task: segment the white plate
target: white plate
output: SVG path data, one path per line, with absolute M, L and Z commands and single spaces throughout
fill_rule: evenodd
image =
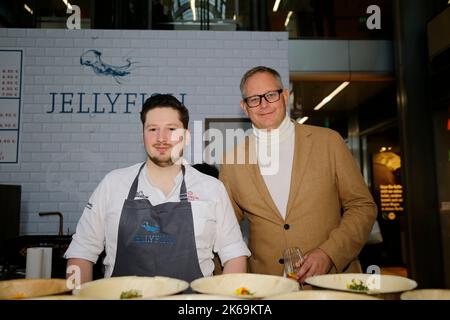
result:
M 174 295 L 162 297 L 153 298 L 155 299 L 160 300 L 237 300 L 239 299 L 234 297 L 228 296 L 213 295 L 205 294 L 176 294 L 178 295 Z
M 408 291 L 413 289 L 418 285 L 415 281 L 408 278 L 392 275 L 360 274 L 356 273 L 352 274 L 331 274 L 315 276 L 307 278 L 305 282 L 315 287 L 336 290 L 359 293 L 376 294 L 392 293 Z M 352 280 L 361 281 L 364 285 L 368 287 L 368 291 L 360 291 L 351 289 L 347 287 L 352 283 Z
M 194 280 L 191 284 L 191 288 L 196 291 L 202 293 L 216 295 L 237 297 L 243 299 L 255 299 L 267 297 L 273 295 L 290 292 L 297 291 L 299 290 L 299 285 L 297 281 L 278 276 L 246 273 L 232 273 L 202 278 Z M 235 292 L 240 288 L 245 288 L 252 294 L 246 295 L 240 295 Z
M 132 290 L 136 290 L 141 294 L 141 298 L 150 298 L 175 294 L 183 291 L 189 287 L 188 282 L 176 279 L 165 277 L 149 277 L 128 276 L 124 277 L 116 277 L 101 279 L 83 284 L 80 289 L 74 290 L 73 294 L 83 297 L 95 299 L 120 299 L 121 293 Z
M 28 300 L 89 300 L 88 298 L 80 297 L 82 296 L 70 295 L 54 295 L 50 296 L 47 296 L 31 298 L 27 299 Z
M 324 290 L 305 290 L 301 291 L 288 293 L 272 296 L 264 299 L 267 300 L 379 300 L 379 299 L 368 295 L 364 295 L 352 293 Z
M 400 297 L 401 300 L 450 300 L 450 290 L 442 289 L 422 289 L 420 290 L 415 290 L 407 292 L 404 292 Z
M 16 279 L 12 280 L 0 281 L 0 299 L 22 299 L 59 294 L 71 291 L 67 288 L 65 279 Z

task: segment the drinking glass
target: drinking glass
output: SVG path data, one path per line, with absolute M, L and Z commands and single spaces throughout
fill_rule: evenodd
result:
M 303 263 L 304 259 L 303 255 L 301 251 L 298 247 L 289 247 L 291 248 L 286 248 L 283 255 L 284 263 L 284 267 L 285 273 L 287 277 L 296 280 L 298 280 L 297 273 L 300 269 L 300 268 Z

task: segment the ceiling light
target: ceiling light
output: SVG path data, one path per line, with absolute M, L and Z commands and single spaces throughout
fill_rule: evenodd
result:
M 304 116 L 306 117 L 298 118 L 296 121 L 300 124 L 302 124 L 306 122 L 309 118 L 310 117 Z
M 284 25 L 286 28 L 289 23 L 290 18 L 293 13 L 293 11 L 289 11 L 288 15 L 287 15 Z
M 330 94 L 326 97 L 313 109 L 316 110 L 316 111 L 323 107 L 325 104 L 332 100 L 333 97 L 335 96 L 347 86 L 348 86 L 350 82 L 345 81 Z
M 24 9 L 30 13 L 32 15 L 33 14 L 33 10 L 26 4 L 24 4 Z
M 69 0 L 62 0 L 65 5 L 66 5 L 69 10 L 72 10 L 72 6 L 71 5 L 68 1 Z
M 190 5 L 193 16 L 193 21 L 196 21 L 197 20 L 196 13 L 195 0 L 190 0 Z
M 273 7 L 273 12 L 277 12 L 278 9 L 280 4 L 281 0 L 276 0 Z

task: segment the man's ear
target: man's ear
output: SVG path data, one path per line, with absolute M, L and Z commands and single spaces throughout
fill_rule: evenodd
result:
M 286 104 L 287 106 L 289 103 L 289 89 L 285 88 L 284 88 L 282 93 L 280 94 L 282 94 Z
M 246 104 L 242 99 L 240 102 L 240 106 L 241 108 L 247 116 L 249 116 Z

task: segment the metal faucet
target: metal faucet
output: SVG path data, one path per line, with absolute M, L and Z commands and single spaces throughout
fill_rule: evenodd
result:
M 61 212 L 39 212 L 39 216 L 57 215 L 59 216 L 59 231 L 58 235 L 61 236 L 63 236 L 63 216 Z

